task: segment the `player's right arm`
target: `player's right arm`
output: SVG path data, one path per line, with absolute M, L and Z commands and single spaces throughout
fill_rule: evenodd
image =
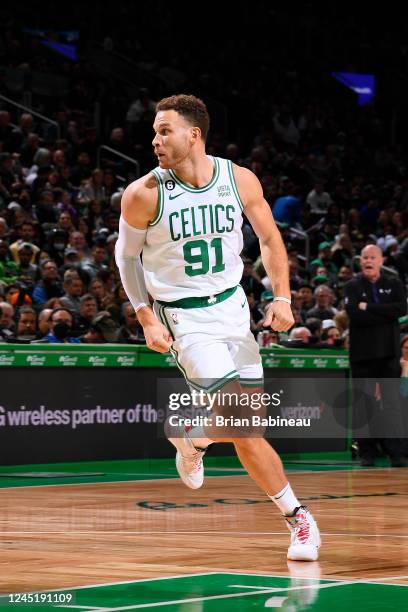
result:
M 149 174 L 141 178 L 129 185 L 122 196 L 121 205 L 121 216 L 119 226 L 119 237 L 116 244 L 115 255 L 123 286 L 143 328 L 146 341 L 148 347 L 159 352 L 167 352 L 171 345 L 172 339 L 166 328 L 156 317 L 150 305 L 140 256 L 144 245 L 149 222 L 155 218 L 158 198 L 157 185 L 153 175 Z

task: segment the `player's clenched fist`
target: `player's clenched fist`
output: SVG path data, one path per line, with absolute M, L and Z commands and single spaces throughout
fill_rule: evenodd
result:
M 173 339 L 168 331 L 164 325 L 161 322 L 157 321 L 153 323 L 148 325 L 143 328 L 147 346 L 151 349 L 161 353 L 167 353 L 172 345 Z
M 270 327 L 277 332 L 289 330 L 294 324 L 294 319 L 290 304 L 282 301 L 277 301 L 271 303 L 267 308 L 265 320 L 262 325 L 265 327 Z

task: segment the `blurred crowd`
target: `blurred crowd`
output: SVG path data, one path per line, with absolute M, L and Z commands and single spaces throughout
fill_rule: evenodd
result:
M 250 305 L 252 330 L 262 347 L 272 344 L 321 347 L 348 347 L 348 323 L 343 302 L 343 286 L 359 269 L 359 256 L 364 245 L 377 244 L 382 250 L 387 273 L 398 275 L 406 285 L 408 278 L 408 158 L 405 148 L 390 135 L 386 108 L 373 104 L 359 108 L 355 98 L 343 97 L 332 81 L 315 79 L 323 56 L 307 67 L 307 74 L 284 67 L 284 55 L 269 57 L 265 50 L 271 41 L 260 36 L 253 43 L 252 56 L 257 55 L 260 78 L 248 86 L 251 63 L 232 60 L 246 50 L 241 42 L 235 47 L 225 42 L 212 71 L 196 71 L 201 55 L 187 57 L 183 48 L 174 46 L 171 59 L 148 46 L 141 29 L 136 37 L 126 30 L 127 21 L 121 13 L 120 24 L 113 24 L 110 35 L 99 32 L 101 48 L 106 57 L 128 54 L 145 81 L 130 89 L 99 72 L 87 61 L 64 59 L 20 32 L 12 21 L 0 31 L 0 57 L 11 71 L 66 79 L 67 91 L 57 95 L 34 93 L 35 107 L 56 123 L 48 123 L 31 114 L 0 103 L 0 342 L 102 342 L 144 343 L 143 333 L 120 282 L 114 259 L 122 190 L 132 180 L 156 166 L 151 144 L 155 103 L 161 96 L 183 91 L 201 96 L 208 104 L 212 120 L 207 152 L 246 166 L 258 176 L 288 251 L 295 327 L 286 335 L 263 329 L 264 310 L 273 297 L 260 257 L 259 242 L 244 218 L 244 271 L 242 282 Z M 0 80 L 0 93 L 21 100 L 5 77 Z M 99 100 L 106 120 L 96 125 L 95 100 Z M 100 148 L 102 144 L 136 160 L 136 164 Z M 132 4 L 124 2 L 122 12 L 131 14 Z M 163 23 L 170 27 L 172 17 L 169 11 Z M 292 57 L 301 67 L 302 57 Z M 402 336 L 408 327 L 401 321 Z

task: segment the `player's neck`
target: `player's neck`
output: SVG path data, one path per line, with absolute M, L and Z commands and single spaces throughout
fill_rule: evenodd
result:
M 194 157 L 189 157 L 172 169 L 179 179 L 186 184 L 195 188 L 200 188 L 206 186 L 212 179 L 214 171 L 214 163 L 212 159 L 204 153 Z

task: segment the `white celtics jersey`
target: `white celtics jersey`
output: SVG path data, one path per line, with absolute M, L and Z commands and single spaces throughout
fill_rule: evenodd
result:
M 182 182 L 173 171 L 156 168 L 153 172 L 158 184 L 159 202 L 157 215 L 148 227 L 143 254 L 143 264 L 147 289 L 154 299 L 167 302 L 189 297 L 211 296 L 237 285 L 241 279 L 243 266 L 240 254 L 243 246 L 242 231 L 242 205 L 233 175 L 232 163 L 226 159 L 212 158 L 214 165 L 214 172 L 211 181 L 204 187 L 194 188 Z

